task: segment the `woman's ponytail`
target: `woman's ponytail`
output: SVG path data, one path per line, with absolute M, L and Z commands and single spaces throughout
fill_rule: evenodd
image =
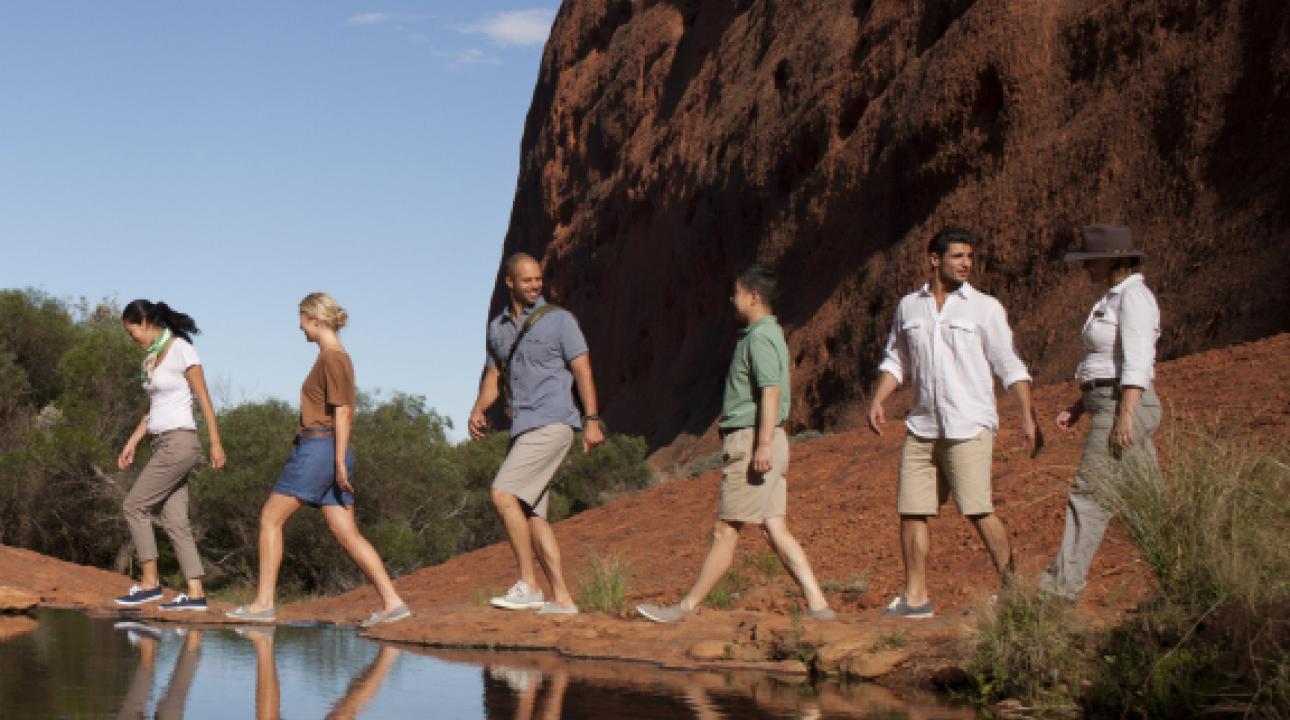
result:
M 192 336 L 201 333 L 195 322 L 189 315 L 176 311 L 161 301 L 154 303 L 144 299 L 137 299 L 126 305 L 122 312 L 122 321 L 132 324 L 141 324 L 145 321 L 150 325 L 167 328 L 175 335 L 190 343 L 192 342 Z

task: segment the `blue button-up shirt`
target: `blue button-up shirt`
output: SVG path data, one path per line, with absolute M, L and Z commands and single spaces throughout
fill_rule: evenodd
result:
M 573 376 L 568 363 L 589 350 L 574 316 L 564 309 L 556 309 L 543 315 L 524 336 L 511 361 L 509 371 L 512 412 L 511 438 L 528 430 L 556 423 L 564 423 L 576 428 L 581 428 L 581 417 L 572 397 Z M 525 320 L 533 310 L 546 304 L 540 297 L 533 307 L 525 309 L 517 322 L 512 316 L 509 307 L 491 321 L 488 328 L 486 361 L 488 368 L 498 368 L 508 357 Z

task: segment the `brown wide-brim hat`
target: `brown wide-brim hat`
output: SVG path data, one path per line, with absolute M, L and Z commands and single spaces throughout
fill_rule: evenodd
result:
M 1130 228 L 1126 226 L 1100 224 L 1087 226 L 1081 229 L 1082 246 L 1064 255 L 1064 261 L 1079 261 L 1103 258 L 1122 258 L 1145 257 L 1145 253 L 1135 248 L 1132 240 Z

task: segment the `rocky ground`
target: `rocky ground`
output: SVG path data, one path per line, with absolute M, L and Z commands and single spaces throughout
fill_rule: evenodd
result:
M 982 544 L 951 504 L 933 526 L 929 579 L 938 617 L 921 622 L 879 619 L 880 607 L 899 591 L 902 571 L 893 512 L 901 424 L 892 421 L 881 439 L 861 428 L 795 443 L 790 478 L 790 525 L 802 543 L 842 619 L 834 624 L 798 620 L 793 614 L 801 599 L 782 571 L 767 574 L 756 558 L 768 548 L 754 528 L 745 529 L 736 566 L 748 583 L 727 611 L 709 610 L 678 626 L 658 626 L 626 612 L 620 616 L 590 612 L 556 619 L 490 609 L 485 600 L 514 582 L 510 548 L 494 545 L 399 579 L 396 584 L 416 615 L 410 620 L 376 629 L 372 636 L 440 648 L 515 648 L 556 651 L 567 656 L 650 661 L 671 668 L 748 668 L 801 673 L 811 652 L 818 652 L 816 667 L 905 685 L 922 683 L 961 654 L 962 641 L 973 629 L 973 617 L 997 584 Z M 692 581 L 703 556 L 716 505 L 717 471 L 713 470 L 616 500 L 555 525 L 570 577 L 578 575 L 590 553 L 617 554 L 632 564 L 630 602 L 674 602 Z M 1161 365 L 1157 386 L 1170 411 L 1158 440 L 1163 449 L 1189 432 L 1234 433 L 1283 447 L 1290 433 L 1290 334 L 1199 354 Z M 1050 557 L 1060 537 L 1066 488 L 1078 461 L 1082 432 L 1068 437 L 1050 429 L 1046 449 L 1034 460 L 1020 450 L 1013 408 L 1004 403 L 1004 426 L 995 453 L 997 511 L 1008 525 L 1023 573 L 1036 574 Z M 0 604 L 19 610 L 34 604 L 110 609 L 110 598 L 130 585 L 126 577 L 0 546 Z M 1107 623 L 1138 604 L 1150 589 L 1150 577 L 1133 548 L 1113 530 L 1097 560 L 1078 614 L 1088 623 Z M 355 623 L 375 607 L 375 593 L 365 588 L 343 595 L 284 606 L 279 620 Z M 1075 397 L 1070 383 L 1040 388 L 1035 396 L 1046 418 Z M 176 617 L 145 609 L 142 614 L 158 620 L 223 623 L 222 606 L 207 614 Z M 0 621 L 0 637 L 22 630 L 23 617 Z

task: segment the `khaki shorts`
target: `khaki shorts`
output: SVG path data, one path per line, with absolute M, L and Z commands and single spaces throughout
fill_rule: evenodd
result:
M 789 448 L 786 434 L 782 428 L 776 428 L 772 443 L 772 468 L 764 474 L 750 470 L 757 431 L 750 427 L 729 431 L 723 438 L 723 473 L 720 495 L 719 519 L 727 521 L 761 523 L 768 518 L 786 516 L 786 484 L 785 475 L 789 461 Z
M 574 437 L 574 429 L 565 423 L 554 423 L 526 431 L 512 440 L 507 454 L 495 478 L 492 487 L 514 495 L 526 505 L 526 512 L 531 516 L 546 518 L 549 498 L 549 484 L 565 457 Z
M 991 472 L 993 433 L 986 427 L 974 438 L 956 440 L 948 439 L 925 439 L 909 434 L 902 449 L 897 508 L 900 515 L 937 515 L 952 489 L 960 513 L 966 516 L 992 514 Z

